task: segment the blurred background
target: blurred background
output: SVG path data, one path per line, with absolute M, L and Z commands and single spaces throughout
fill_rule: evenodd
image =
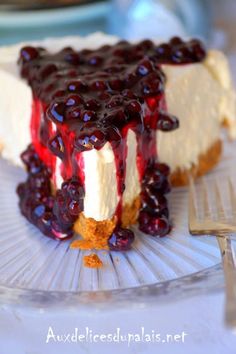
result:
M 180 35 L 185 37 L 192 36 L 202 37 L 207 43 L 224 50 L 229 54 L 236 50 L 236 0 L 105 0 L 11 0 L 0 0 L 0 45 L 8 44 L 16 42 L 47 37 L 79 34 L 84 35 L 96 31 L 102 31 L 114 34 L 126 39 L 136 39 L 145 37 L 167 39 L 173 35 Z

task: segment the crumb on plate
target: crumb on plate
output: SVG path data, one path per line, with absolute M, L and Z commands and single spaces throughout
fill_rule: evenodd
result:
M 93 248 L 93 245 L 91 241 L 87 240 L 75 240 L 70 244 L 70 248 L 73 249 L 75 249 L 88 250 Z
M 100 259 L 96 254 L 91 254 L 87 256 L 84 256 L 83 259 L 83 263 L 85 267 L 94 268 L 101 268 L 103 266 L 103 262 Z

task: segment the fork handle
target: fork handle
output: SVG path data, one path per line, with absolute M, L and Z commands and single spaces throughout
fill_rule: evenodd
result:
M 223 267 L 225 279 L 226 294 L 225 307 L 225 321 L 227 326 L 232 328 L 236 328 L 236 267 L 234 251 L 232 245 L 231 240 L 229 235 L 222 237 L 222 235 L 219 237 L 218 235 L 217 239 L 220 247 Z

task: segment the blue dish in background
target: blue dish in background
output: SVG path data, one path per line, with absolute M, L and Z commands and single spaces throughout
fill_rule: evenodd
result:
M 168 40 L 172 35 L 178 35 L 183 37 L 190 36 L 200 36 L 207 41 L 209 34 L 209 8 L 206 0 L 110 0 L 105 1 L 99 1 L 84 5 L 60 7 L 50 9 L 19 11 L 0 11 L 0 45 L 2 45 L 36 39 L 41 39 L 47 37 L 57 37 L 71 35 L 85 35 L 93 32 L 100 31 L 115 34 L 121 37 L 129 40 L 136 39 L 147 38 Z
M 113 34 L 117 34 L 121 37 L 127 39 L 137 39 L 146 38 L 167 40 L 171 37 L 177 35 L 183 37 L 195 36 L 200 37 L 205 40 L 207 40 L 209 36 L 210 18 L 210 8 L 207 0 L 112 0 L 112 9 L 111 14 L 109 17 L 109 31 Z
M 70 35 L 84 35 L 96 31 L 106 31 L 106 22 L 109 11 L 109 1 L 104 1 L 93 4 L 74 6 L 52 9 L 25 11 L 0 11 L 0 45 L 8 44 L 26 40 L 39 39 L 47 37 L 56 37 Z

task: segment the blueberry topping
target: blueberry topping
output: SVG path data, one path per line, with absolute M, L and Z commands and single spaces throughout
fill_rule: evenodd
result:
M 118 227 L 113 231 L 113 232 L 111 236 L 108 241 L 108 245 L 110 250 L 115 251 L 126 251 L 130 249 L 132 244 L 134 241 L 134 234 L 131 230 Z
M 202 43 L 195 39 L 186 42 L 176 36 L 167 43 L 156 45 L 149 39 L 132 45 L 126 41 L 121 41 L 113 46 L 103 46 L 95 50 L 85 49 L 78 52 L 69 46 L 56 53 L 50 53 L 46 49 L 29 46 L 22 48 L 19 59 L 21 75 L 28 83 L 32 89 L 34 100 L 33 114 L 31 124 L 33 142 L 21 156 L 22 160 L 26 167 L 28 174 L 26 182 L 19 185 L 17 190 L 20 200 L 21 212 L 47 236 L 59 239 L 67 238 L 73 236 L 73 225 L 83 208 L 84 193 L 82 163 L 79 153 L 93 149 L 100 149 L 109 142 L 114 152 L 117 174 L 117 188 L 120 199 L 125 188 L 126 160 L 127 154 L 126 143 L 128 131 L 132 129 L 136 133 L 138 154 L 137 161 L 141 183 L 141 208 L 139 217 L 140 229 L 149 234 L 162 236 L 170 230 L 167 200 L 165 196 L 170 190 L 170 185 L 168 180 L 169 170 L 168 166 L 157 162 L 156 149 L 156 129 L 167 132 L 177 129 L 179 125 L 178 119 L 165 111 L 165 90 L 166 78 L 162 68 L 163 64 L 178 65 L 201 62 L 206 58 L 206 52 Z M 134 238 L 132 231 L 116 227 L 109 241 L 109 248 L 116 250 L 125 250 L 130 248 Z M 56 156 L 62 160 L 63 174 L 65 181 L 55 194 L 52 190 L 51 182 L 55 176 Z M 121 217 L 117 208 L 118 222 Z

